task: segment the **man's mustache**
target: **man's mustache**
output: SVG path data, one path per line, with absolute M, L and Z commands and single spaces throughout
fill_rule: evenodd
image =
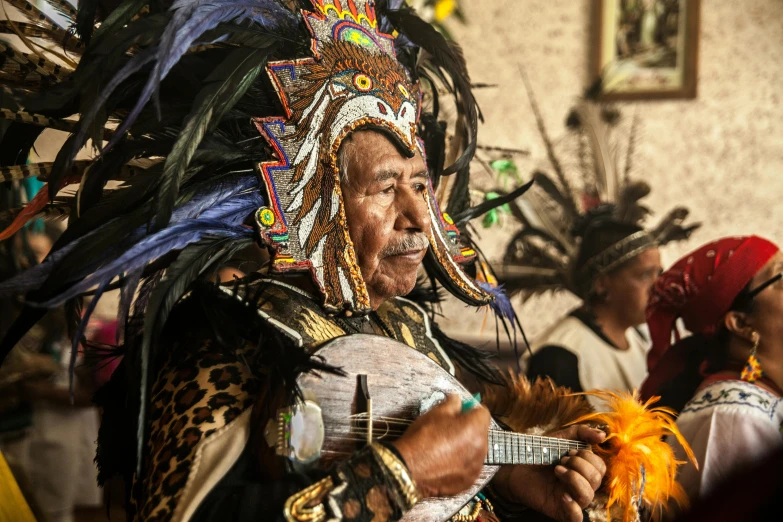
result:
M 413 251 L 419 251 L 429 247 L 429 241 L 426 235 L 422 233 L 413 233 L 405 236 L 397 242 L 386 246 L 381 253 L 382 258 L 383 257 L 398 255 Z

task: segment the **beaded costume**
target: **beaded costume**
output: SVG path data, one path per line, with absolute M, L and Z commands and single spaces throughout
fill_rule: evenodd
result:
M 406 467 L 389 447 L 365 447 L 327 476 L 296 474 L 254 444 L 258 411 L 285 406 L 295 391 L 294 376 L 305 370 L 336 371 L 311 355 L 323 342 L 357 331 L 392 337 L 426 354 L 454 375 L 457 364 L 492 381 L 494 375 L 478 352 L 446 339 L 421 306 L 399 297 L 372 311 L 346 224 L 337 152 L 351 131 L 368 128 L 385 133 L 405 155 L 426 157 L 429 175 L 425 197 L 431 225 L 425 267 L 428 278 L 472 306 L 491 305 L 501 311 L 502 293 L 475 281 L 468 271 L 476 254 L 459 227 L 486 208 L 470 209 L 468 178 L 479 115 L 460 50 L 399 0 L 124 1 L 112 10 L 96 0 L 81 2 L 79 12 L 54 0 L 77 34 L 71 36 L 31 3 L 14 0 L 29 21 L 5 24 L 31 48 L 21 53 L 4 44 L 6 92 L 3 102 L 2 180 L 12 182 L 35 176 L 48 184 L 25 207 L 6 213 L 0 238 L 10 237 L 34 216 L 68 215 L 68 229 L 42 264 L 0 284 L 2 294 L 26 294 L 27 306 L 3 342 L 3 357 L 46 308 L 65 304 L 73 318 L 72 340 L 102 357 L 124 356 L 121 365 L 95 399 L 104 410 L 97 460 L 101 481 L 122 474 L 130 485 L 128 515 L 136 520 L 285 519 L 394 520 L 417 499 L 405 484 Z M 99 346 L 84 340 L 84 328 L 103 292 L 120 287 L 121 347 Z M 206 282 L 223 265 L 255 243 L 268 250 L 270 261 L 262 277 L 252 276 L 230 288 Z M 44 127 L 71 133 L 53 163 L 22 165 Z M 440 89 L 450 94 L 459 115 L 463 147 L 446 166 L 446 123 L 439 119 Z M 446 208 L 441 210 L 433 192 L 443 176 L 455 176 Z M 291 273 L 309 274 L 315 292 L 308 294 L 283 281 Z M 48 55 L 28 39 L 42 37 L 66 50 Z M 75 158 L 89 140 L 98 153 L 89 161 Z M 92 295 L 91 303 L 80 313 L 82 296 Z M 513 319 L 511 309 L 505 306 L 503 320 Z
M 35 45 L 23 53 L 3 44 L 5 89 L 0 174 L 5 182 L 36 176 L 48 185 L 23 208 L 5 214 L 0 240 L 9 237 L 37 215 L 68 215 L 68 228 L 43 263 L 0 284 L 1 294 L 25 294 L 26 307 L 0 346 L 0 361 L 49 306 L 67 306 L 74 348 L 83 344 L 91 356 L 122 357 L 122 363 L 94 399 L 103 412 L 97 459 L 101 483 L 119 474 L 129 486 L 127 512 L 132 520 L 195 520 L 382 521 L 399 519 L 418 499 L 404 462 L 391 446 L 367 445 L 327 472 L 302 470 L 273 454 L 258 423 L 294 401 L 297 375 L 308 371 L 337 372 L 312 353 L 329 339 L 360 332 L 389 336 L 430 357 L 452 374 L 472 373 L 482 381 L 500 382 L 480 351 L 447 338 L 432 321 L 432 312 L 413 301 L 434 302 L 441 287 L 471 306 L 490 305 L 504 322 L 516 320 L 503 293 L 471 276 L 475 253 L 463 227 L 470 219 L 520 196 L 528 186 L 476 207 L 469 207 L 469 164 L 475 150 L 478 112 L 460 50 L 398 0 L 181 0 L 169 1 L 126 0 L 113 8 L 97 0 L 83 0 L 77 13 L 62 0 L 48 0 L 70 19 L 76 35 L 66 32 L 26 0 L 10 0 L 27 14 L 28 23 L 6 24 L 20 39 L 43 38 L 67 50 L 48 57 Z M 389 300 L 372 310 L 346 224 L 337 154 L 347 135 L 361 127 L 383 132 L 407 155 L 422 154 L 430 176 L 424 195 L 431 223 L 424 267 L 431 290 Z M 83 338 L 86 325 L 102 294 L 120 289 L 118 346 L 97 345 Z M 226 285 L 211 283 L 218 269 L 257 243 L 270 254 L 266 269 Z M 23 165 L 44 127 L 71 133 L 52 163 Z M 459 117 L 456 161 L 446 166 L 446 124 L 438 113 L 447 92 Z M 445 176 L 454 176 L 447 199 L 436 201 L 435 190 Z M 292 272 L 311 280 L 311 294 L 285 280 Z M 487 513 L 493 504 L 481 496 L 469 512 Z M 75 157 L 90 141 L 98 154 L 87 161 Z M 82 297 L 92 297 L 82 310 Z

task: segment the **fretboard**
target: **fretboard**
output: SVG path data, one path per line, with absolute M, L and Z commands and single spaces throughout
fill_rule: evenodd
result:
M 589 449 L 590 445 L 582 442 L 556 438 L 527 435 L 490 429 L 488 437 L 489 445 L 486 464 L 541 464 L 548 465 L 555 464 L 571 450 Z

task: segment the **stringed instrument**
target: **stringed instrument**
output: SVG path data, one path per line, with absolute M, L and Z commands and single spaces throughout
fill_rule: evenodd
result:
M 276 448 L 277 453 L 290 459 L 295 467 L 317 466 L 327 468 L 337 461 L 345 459 L 370 441 L 392 441 L 399 437 L 413 420 L 444 399 L 447 394 L 458 394 L 466 404 L 474 400 L 461 383 L 436 362 L 412 348 L 389 338 L 363 334 L 340 337 L 323 346 L 317 353 L 331 365 L 341 368 L 346 375 L 322 374 L 303 374 L 297 379 L 305 400 L 278 412 L 277 419 L 270 421 L 266 431 L 267 442 Z M 569 450 L 590 449 L 589 445 L 583 442 L 513 433 L 501 429 L 493 419 L 488 436 L 488 455 L 478 480 L 470 489 L 455 497 L 423 499 L 404 516 L 403 521 L 446 521 L 491 480 L 501 464 L 556 464 Z

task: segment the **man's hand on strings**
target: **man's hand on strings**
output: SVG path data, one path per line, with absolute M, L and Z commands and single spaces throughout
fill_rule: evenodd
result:
M 526 465 L 504 466 L 496 476 L 493 483 L 497 491 L 507 500 L 525 505 L 550 517 L 565 522 L 579 522 L 583 520 L 582 510 L 592 502 L 595 492 L 600 486 L 607 468 L 602 459 L 589 450 L 572 451 L 555 466 L 534 466 Z M 600 444 L 605 438 L 605 433 L 580 424 L 550 435 L 555 437 L 581 441 L 591 444 Z
M 393 443 L 403 457 L 420 492 L 425 497 L 454 495 L 464 491 L 474 484 L 480 473 L 487 454 L 490 417 L 488 410 L 482 406 L 478 406 L 463 414 L 461 399 L 456 395 L 449 395 L 445 401 L 414 421 L 399 440 Z

